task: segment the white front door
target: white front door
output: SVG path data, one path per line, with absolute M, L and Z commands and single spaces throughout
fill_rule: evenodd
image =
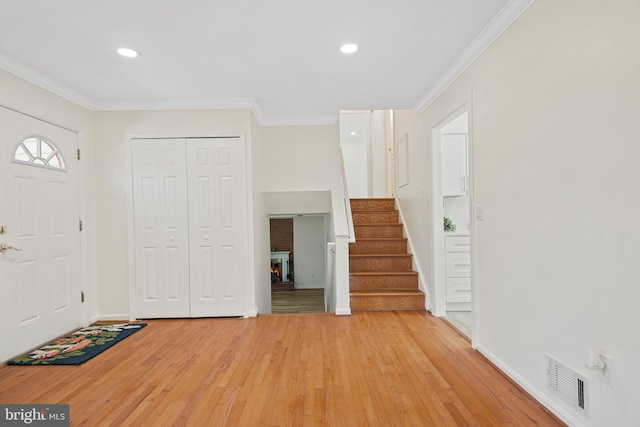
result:
M 0 244 L 7 245 L 0 249 L 0 362 L 5 361 L 82 325 L 80 246 L 77 141 L 76 133 L 0 106 L 0 232 Z
M 245 159 L 243 144 L 239 138 L 204 138 L 187 140 L 187 164 L 189 188 L 189 206 L 191 293 L 191 317 L 220 316 L 241 316 L 243 312 L 242 288 L 246 277 L 244 226 L 246 221 L 244 200 L 246 196 Z
M 189 317 L 189 254 L 187 200 L 186 162 L 184 146 L 184 139 L 137 139 L 132 142 L 133 183 L 134 195 L 135 283 L 136 281 L 135 312 L 137 318 L 166 318 Z

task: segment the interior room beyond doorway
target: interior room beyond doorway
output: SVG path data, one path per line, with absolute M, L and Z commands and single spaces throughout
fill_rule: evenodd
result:
M 325 219 L 324 215 L 278 215 L 270 218 L 270 265 L 272 313 L 316 313 L 325 311 L 324 292 L 326 277 L 326 249 Z

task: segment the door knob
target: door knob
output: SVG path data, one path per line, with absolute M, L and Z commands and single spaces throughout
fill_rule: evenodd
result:
M 15 247 L 9 245 L 4 243 L 0 243 L 0 253 L 4 253 L 12 249 L 16 251 L 21 251 L 22 249 Z

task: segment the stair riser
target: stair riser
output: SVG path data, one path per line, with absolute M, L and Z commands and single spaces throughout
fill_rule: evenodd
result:
M 352 311 L 361 311 L 402 310 L 425 310 L 425 301 L 423 296 L 417 295 L 415 296 L 350 296 L 350 306 Z
M 405 256 L 403 257 L 368 257 L 358 258 L 350 257 L 350 261 L 349 268 L 351 272 L 374 271 L 412 271 L 412 260 L 411 256 Z
M 349 202 L 351 202 L 351 207 L 352 211 L 393 211 L 395 208 L 395 199 L 353 199 Z
M 349 244 L 349 254 L 407 254 L 407 240 L 399 240 L 397 241 L 359 241 Z
M 418 280 L 417 276 L 395 276 L 391 275 L 377 276 L 373 275 L 371 276 L 350 276 L 350 290 L 358 290 L 395 289 L 418 289 Z
M 399 238 L 403 237 L 403 233 L 402 224 L 396 225 L 379 226 L 363 225 L 356 225 L 354 226 L 356 238 Z
M 399 222 L 398 212 L 376 212 L 374 213 L 370 212 L 364 213 L 366 212 L 357 213 L 359 212 L 353 212 L 353 224 L 359 224 L 382 223 L 384 224 L 395 223 Z

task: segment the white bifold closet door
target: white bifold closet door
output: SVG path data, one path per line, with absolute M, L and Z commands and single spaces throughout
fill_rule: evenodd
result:
M 133 188 L 134 192 L 135 310 L 136 318 L 243 316 L 242 292 L 246 270 L 245 208 L 246 188 L 244 146 L 241 138 L 190 138 L 186 139 L 133 139 L 132 144 Z

